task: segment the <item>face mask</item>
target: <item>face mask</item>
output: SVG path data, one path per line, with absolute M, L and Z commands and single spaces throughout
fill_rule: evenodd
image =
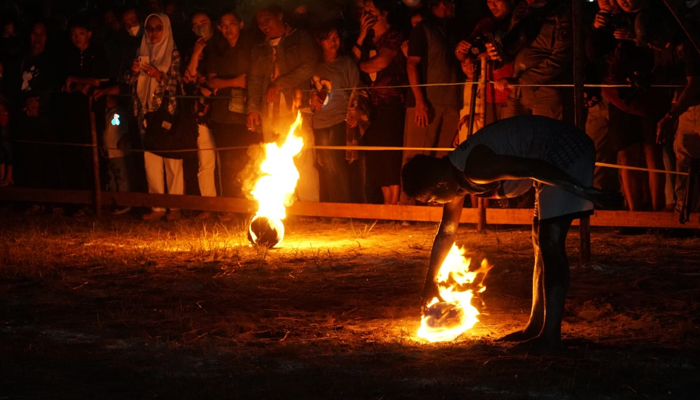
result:
M 136 37 L 140 29 L 140 25 L 136 25 L 138 26 L 131 27 L 128 31 L 131 36 Z
M 204 38 L 209 38 L 212 34 L 212 29 L 211 25 L 202 25 L 200 26 L 194 27 L 193 31 L 196 36 Z

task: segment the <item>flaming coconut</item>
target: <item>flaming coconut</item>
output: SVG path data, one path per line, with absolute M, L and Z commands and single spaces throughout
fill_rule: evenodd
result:
M 473 327 L 478 320 L 479 311 L 471 304 L 474 292 L 481 293 L 486 289 L 482 284 L 486 275 L 492 266 L 488 264 L 487 260 L 483 260 L 479 268 L 474 271 L 469 270 L 471 259 L 464 257 L 465 249 L 459 250 L 454 243 L 451 249 L 438 271 L 437 278 L 440 294 L 444 301 L 440 301 L 437 297 L 433 298 L 426 307 L 417 336 L 431 342 L 450 341 L 455 339 L 467 330 Z
M 299 173 L 294 162 L 294 157 L 301 152 L 303 145 L 303 139 L 295 134 L 303 121 L 299 112 L 295 121 L 291 126 L 284 143 L 280 145 L 274 142 L 265 144 L 265 159 L 260 167 L 262 175 L 256 183 L 251 193 L 258 204 L 258 209 L 248 228 L 248 237 L 250 242 L 268 247 L 273 247 L 282 241 L 284 234 L 284 226 L 282 221 L 286 216 L 286 207 L 292 203 L 292 198 L 299 177 Z

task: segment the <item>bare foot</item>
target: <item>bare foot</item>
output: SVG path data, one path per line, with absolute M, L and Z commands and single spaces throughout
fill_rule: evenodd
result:
M 513 332 L 498 339 L 496 341 L 513 342 L 522 342 L 530 340 L 535 338 L 539 335 L 532 330 L 527 328 L 522 330 Z

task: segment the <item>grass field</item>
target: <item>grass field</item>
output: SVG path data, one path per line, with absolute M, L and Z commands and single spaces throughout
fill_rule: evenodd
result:
M 523 326 L 529 316 L 532 264 L 529 227 L 492 228 L 482 235 L 469 226 L 460 227 L 457 244 L 466 246 L 476 261 L 487 258 L 494 267 L 487 278 L 480 323 L 452 343 L 429 344 L 415 338 L 420 316 L 420 295 L 436 224 L 401 225 L 393 222 L 351 221 L 332 223 L 298 218 L 287 221 L 287 234 L 281 247 L 269 250 L 248 245 L 244 221 L 212 222 L 142 222 L 130 216 L 78 220 L 55 215 L 26 216 L 4 210 L 0 218 L 0 399 L 551 399 L 697 399 L 700 394 L 700 239 L 669 239 L 660 235 L 618 236 L 606 229 L 592 230 L 592 267 L 578 267 L 578 231 L 572 228 L 568 248 L 573 274 L 563 329 L 565 350 L 557 354 L 535 355 L 512 350 L 512 345 L 495 340 Z

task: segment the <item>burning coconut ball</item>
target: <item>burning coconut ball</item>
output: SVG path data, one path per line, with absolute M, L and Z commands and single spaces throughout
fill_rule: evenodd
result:
M 271 248 L 280 243 L 284 236 L 284 224 L 278 219 L 261 216 L 255 216 L 249 225 L 248 232 L 248 238 L 251 243 Z

